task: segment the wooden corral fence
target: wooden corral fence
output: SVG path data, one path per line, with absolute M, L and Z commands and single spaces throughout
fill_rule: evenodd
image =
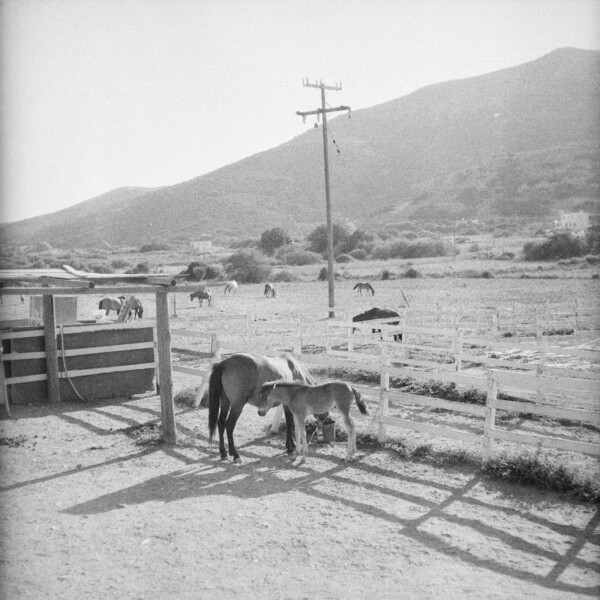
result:
M 26 287 L 4 288 L 0 290 L 0 295 L 34 295 L 43 297 L 43 335 L 44 345 L 43 350 L 38 350 L 38 354 L 27 358 L 43 360 L 45 373 L 37 373 L 40 381 L 45 381 L 47 400 L 52 403 L 60 402 L 61 398 L 60 382 L 62 378 L 95 375 L 135 369 L 156 369 L 157 381 L 160 385 L 161 413 L 163 440 L 167 443 L 175 444 L 177 439 L 173 396 L 171 354 L 171 333 L 168 308 L 168 294 L 190 293 L 198 289 L 194 287 L 177 287 L 170 285 L 105 286 L 92 288 L 73 284 L 73 287 L 52 288 L 48 287 Z M 59 341 L 65 339 L 66 331 L 57 325 L 56 320 L 54 295 L 98 295 L 102 296 L 143 294 L 154 293 L 156 304 L 155 342 L 139 342 L 143 347 L 135 345 L 129 351 L 155 349 L 154 360 L 127 366 L 123 369 L 111 366 L 90 369 L 70 370 L 59 368 L 59 359 L 74 358 L 88 354 L 113 352 L 120 353 L 126 350 L 113 344 L 90 348 L 79 348 L 74 350 L 59 346 Z M 4 365 L 9 362 L 19 362 L 22 357 L 11 354 L 2 357 L 0 400 L 6 407 L 10 414 L 7 386 L 25 383 L 5 376 Z M 108 332 L 110 327 L 118 329 L 131 328 L 132 324 L 120 324 L 113 326 L 104 324 L 99 327 Z M 11 332 L 2 332 L 3 337 L 16 339 L 19 331 Z
M 357 323 L 340 319 L 324 320 L 325 353 L 308 353 L 300 350 L 312 340 L 299 337 L 291 344 L 300 360 L 308 365 L 326 366 L 379 373 L 379 387 L 352 384 L 364 395 L 376 401 L 378 407 L 372 418 L 378 426 L 378 438 L 385 441 L 390 427 L 405 428 L 435 436 L 481 444 L 483 461 L 490 460 L 496 440 L 600 456 L 600 444 L 506 429 L 498 426 L 496 415 L 498 411 L 534 415 L 600 426 L 598 399 L 600 387 L 600 351 L 592 348 L 567 348 L 553 344 L 553 336 L 545 336 L 539 327 L 535 338 L 468 337 L 458 328 L 421 327 L 389 324 L 394 318 Z M 451 383 L 457 386 L 482 390 L 486 393 L 486 405 L 464 403 L 390 389 L 390 376 L 419 380 Z M 256 335 L 256 321 L 246 315 L 253 325 L 235 342 L 221 339 L 217 333 L 195 332 L 176 330 L 174 334 L 210 339 L 212 362 L 219 360 L 222 355 L 235 352 L 270 353 L 272 339 Z M 411 416 L 418 407 L 467 414 L 480 423 L 469 430 L 435 425 Z M 210 371 L 210 367 L 195 373 L 203 378 L 203 385 L 194 405 L 199 404 Z M 400 343 L 379 339 L 382 334 L 387 339 L 401 331 L 403 338 Z M 301 320 L 280 321 L 290 327 L 295 324 L 302 335 Z M 501 391 L 518 399 L 504 400 L 499 397 Z M 581 359 L 586 365 L 560 366 Z M 174 367 L 175 371 L 193 374 L 188 370 Z M 373 328 L 381 329 L 381 334 L 371 334 Z M 504 350 L 505 358 L 493 357 Z M 244 316 L 239 315 L 240 323 L 244 323 Z M 273 322 L 268 322 L 270 334 Z M 290 346 L 289 338 L 283 345 Z

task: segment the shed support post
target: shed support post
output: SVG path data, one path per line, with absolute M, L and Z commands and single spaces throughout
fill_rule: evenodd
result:
M 58 373 L 58 353 L 56 333 L 56 321 L 55 314 L 54 295 L 43 295 L 43 308 L 44 330 L 46 362 L 47 386 L 47 398 L 50 403 L 56 403 L 60 402 L 59 374 Z
M 164 443 L 177 444 L 177 435 L 174 411 L 171 356 L 171 337 L 169 321 L 168 296 L 167 291 L 156 291 L 157 343 L 159 370 L 162 425 L 162 435 Z

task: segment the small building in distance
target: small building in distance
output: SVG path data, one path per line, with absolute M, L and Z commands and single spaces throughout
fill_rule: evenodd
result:
M 554 224 L 555 230 L 570 231 L 574 233 L 578 233 L 585 232 L 590 226 L 590 217 L 589 213 L 582 211 L 571 213 L 560 211 L 559 216 L 559 220 L 555 221 Z
M 211 240 L 203 240 L 201 241 L 191 241 L 190 243 L 193 249 L 204 256 L 207 255 L 216 255 L 225 253 L 225 248 L 220 246 L 213 245 Z

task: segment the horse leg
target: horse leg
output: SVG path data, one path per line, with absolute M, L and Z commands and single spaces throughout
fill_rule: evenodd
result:
M 288 454 L 292 454 L 296 447 L 293 437 L 294 423 L 294 417 L 291 411 L 288 406 L 284 406 L 284 411 L 286 423 L 286 449 Z M 298 440 L 297 436 L 295 440 Z
M 346 460 L 352 460 L 353 456 L 356 451 L 356 435 L 355 426 L 353 421 L 349 413 L 349 406 L 348 408 L 348 413 L 344 415 L 344 420 L 348 433 L 347 451 L 346 456 Z
M 243 406 L 232 406 L 225 424 L 227 432 L 229 452 L 229 455 L 232 456 L 235 463 L 243 463 L 242 459 L 239 455 L 235 447 L 233 433 L 237 421 L 242 411 Z
M 230 411 L 230 403 L 221 394 L 220 406 L 220 410 L 219 417 L 217 422 L 219 437 L 219 446 L 220 456 L 223 461 L 228 459 L 228 455 L 225 447 L 224 440 L 224 433 L 226 425 L 228 414 Z

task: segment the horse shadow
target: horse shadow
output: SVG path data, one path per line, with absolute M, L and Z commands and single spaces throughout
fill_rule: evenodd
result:
M 281 442 L 270 436 L 265 436 L 245 445 L 244 456 L 248 461 L 241 465 L 221 461 L 213 447 L 194 445 L 197 458 L 187 459 L 184 467 L 70 507 L 60 512 L 76 516 L 101 514 L 150 502 L 168 503 L 214 495 L 234 496 L 246 500 L 299 491 L 311 499 L 335 503 L 341 510 L 382 521 L 402 535 L 453 559 L 458 558 L 472 565 L 548 588 L 595 597 L 600 590 L 598 585 L 592 587 L 561 579 L 561 575 L 570 568 L 587 570 L 596 568 L 588 559 L 578 554 L 585 545 L 600 545 L 600 510 L 595 511 L 584 528 L 555 522 L 539 514 L 530 514 L 477 495 L 474 491 L 484 485 L 491 499 L 501 489 L 505 497 L 507 492 L 492 482 L 484 481 L 479 473 L 463 473 L 453 481 L 439 480 L 430 474 L 405 473 L 368 461 L 370 455 L 376 453 L 375 449 L 362 450 L 358 460 L 348 462 L 331 452 L 314 451 L 308 460 L 300 466 L 292 466 L 292 459 L 281 451 Z M 506 564 L 495 558 L 493 554 L 481 555 L 466 547 L 461 547 L 450 531 L 467 528 L 497 545 L 551 561 L 552 568 L 544 574 L 528 570 L 527 565 Z M 549 529 L 569 539 L 568 545 L 560 549 L 549 548 L 502 526 L 503 521 L 481 518 L 476 509 L 495 515 L 501 513 L 527 520 L 539 527 Z M 377 492 L 382 500 L 376 503 L 369 501 L 368 492 Z M 161 450 L 176 457 L 177 449 L 165 446 Z M 343 486 L 361 493 L 339 493 Z M 441 537 L 435 529 L 441 525 L 444 532 Z

